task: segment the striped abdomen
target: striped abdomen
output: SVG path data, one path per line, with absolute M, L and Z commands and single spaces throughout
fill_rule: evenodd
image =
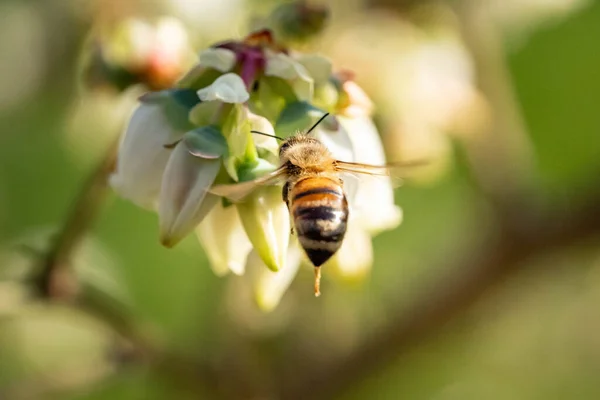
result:
M 301 245 L 314 266 L 319 267 L 328 260 L 340 247 L 346 231 L 346 225 L 348 217 L 348 207 L 345 195 L 340 184 L 328 178 L 316 177 L 301 180 L 295 184 L 289 193 L 289 207 L 294 223 L 295 230 Z

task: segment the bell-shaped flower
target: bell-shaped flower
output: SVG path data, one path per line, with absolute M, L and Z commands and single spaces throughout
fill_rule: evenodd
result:
M 119 90 L 123 90 L 135 84 L 141 83 L 152 90 L 160 90 L 170 87 L 186 68 L 191 65 L 194 56 L 186 29 L 180 21 L 170 17 L 163 17 L 152 23 L 141 19 L 131 18 L 122 20 L 98 30 L 99 34 L 90 41 L 93 45 L 87 50 L 82 67 L 86 83 L 93 86 L 108 85 Z
M 259 308 L 266 312 L 271 311 L 278 305 L 282 297 L 291 284 L 297 273 L 304 257 L 303 252 L 296 242 L 290 244 L 283 267 L 277 272 L 268 269 L 263 261 L 256 251 L 252 251 L 248 258 L 248 270 L 253 288 L 255 299 Z
M 234 73 L 228 73 L 219 77 L 209 86 L 198 90 L 198 96 L 203 101 L 220 101 L 226 103 L 241 103 L 246 102 L 249 98 L 249 94 L 241 77 Z
M 348 224 L 348 228 L 341 247 L 335 255 L 322 267 L 345 280 L 350 281 L 362 280 L 370 271 L 373 263 L 373 252 L 371 235 L 362 227 L 358 219 L 351 218 Z
M 362 174 L 358 177 L 359 182 L 355 198 L 351 200 L 352 209 L 360 220 L 360 225 L 373 234 L 394 228 L 400 224 L 402 217 L 401 209 L 395 205 L 393 188 L 391 178 L 386 176 L 375 176 Z M 348 133 L 354 152 L 354 162 L 380 166 L 386 164 L 385 154 L 376 127 L 370 118 L 366 117 L 352 118 L 338 117 L 340 123 Z M 372 195 L 377 192 L 377 196 Z
M 110 179 L 111 186 L 123 197 L 142 207 L 149 209 L 156 209 L 163 173 L 171 154 L 170 150 L 166 149 L 164 145 L 180 140 L 184 132 L 171 126 L 163 109 L 159 104 L 147 103 L 142 103 L 133 113 L 130 119 L 120 146 L 115 170 Z
M 256 251 L 266 266 L 273 271 L 278 271 L 284 268 L 289 244 L 290 226 L 290 216 L 286 205 L 282 200 L 281 190 L 280 186 L 266 186 L 257 189 L 242 202 L 236 205 L 241 220 L 245 230 Z
M 195 228 L 202 220 L 218 200 L 217 196 L 209 195 L 209 189 L 212 185 L 221 167 L 222 159 L 227 153 L 227 143 L 220 131 L 215 126 L 205 126 L 186 132 L 181 141 L 176 144 L 164 171 L 159 200 L 159 223 L 161 243 L 168 247 L 172 247 Z
M 210 264 L 216 275 L 221 276 L 226 274 L 230 271 L 237 275 L 243 275 L 245 270 L 247 258 L 252 248 L 252 244 L 248 238 L 240 220 L 236 207 L 232 206 L 224 207 L 219 201 L 206 216 L 196 229 L 196 233 L 201 244 L 208 258 Z

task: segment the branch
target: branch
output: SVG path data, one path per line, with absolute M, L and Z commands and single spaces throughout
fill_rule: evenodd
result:
M 70 266 L 72 255 L 92 225 L 107 195 L 107 179 L 115 164 L 118 145 L 117 139 L 109 147 L 101 160 L 82 187 L 79 194 L 56 239 L 52 246 L 42 259 L 41 271 L 36 283 L 37 289 L 42 297 L 49 298 L 71 299 L 78 292 L 77 283 Z

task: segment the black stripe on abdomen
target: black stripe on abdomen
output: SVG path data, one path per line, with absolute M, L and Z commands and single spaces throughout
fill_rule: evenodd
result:
M 346 223 L 343 219 L 324 220 L 326 221 L 310 218 L 296 219 L 296 230 L 299 236 L 303 236 L 309 239 L 328 242 L 337 242 L 342 240 L 346 231 Z
M 332 194 L 338 197 L 342 197 L 343 195 L 344 194 L 336 190 L 325 187 L 320 187 L 318 188 L 309 189 L 299 193 L 296 193 L 293 199 L 296 200 L 301 198 L 307 196 L 314 194 Z
M 343 217 L 344 211 L 339 209 L 339 208 L 327 206 L 319 206 L 313 207 L 309 206 L 307 207 L 299 206 L 294 209 L 293 218 L 306 218 L 313 219 L 334 220 Z

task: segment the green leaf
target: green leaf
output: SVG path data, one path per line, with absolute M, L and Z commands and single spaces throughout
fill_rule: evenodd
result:
M 290 137 L 300 131 L 305 131 L 312 127 L 316 121 L 324 115 L 327 112 L 306 102 L 300 101 L 289 104 L 280 114 L 275 125 L 275 129 L 279 136 L 284 137 Z M 337 125 L 335 118 L 327 118 L 322 123 L 325 128 L 329 130 L 334 130 Z
M 203 127 L 197 128 L 186 133 L 183 138 L 184 143 L 188 149 L 190 154 L 200 158 L 209 159 L 216 159 L 226 155 L 228 151 L 227 141 L 217 127 L 213 126 L 205 126 Z

